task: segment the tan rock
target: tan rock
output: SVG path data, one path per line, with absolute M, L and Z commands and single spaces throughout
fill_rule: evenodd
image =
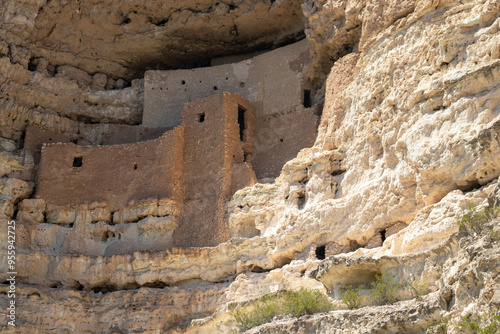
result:
M 92 83 L 92 77 L 86 72 L 72 66 L 68 65 L 61 65 L 56 68 L 57 74 L 56 72 L 56 77 L 64 77 L 73 80 L 82 85 L 90 86 Z
M 93 75 L 92 80 L 92 88 L 97 89 L 105 89 L 108 79 L 105 73 L 97 73 Z
M 214 312 L 229 302 L 243 302 L 282 287 L 320 286 L 308 276 L 320 262 L 315 257 L 329 256 L 315 274 L 335 295 L 343 284 L 370 284 L 377 272 L 389 272 L 403 279 L 415 278 L 427 283 L 432 292 L 421 301 L 407 300 L 393 305 L 276 321 L 252 332 L 340 332 L 363 333 L 373 331 L 422 332 L 435 321 L 450 316 L 450 331 L 457 331 L 460 320 L 469 313 L 479 314 L 497 306 L 499 243 L 486 234 L 473 238 L 458 237 L 457 217 L 469 200 L 480 205 L 495 203 L 500 165 L 499 75 L 499 2 L 487 0 L 465 1 L 367 1 L 307 0 L 302 7 L 313 61 L 305 77 L 313 101 L 326 97 L 315 146 L 302 150 L 296 158 L 286 163 L 276 182 L 240 189 L 226 205 L 226 221 L 233 239 L 214 247 L 161 250 L 172 243 L 177 220 L 159 216 L 183 216 L 167 203 L 133 203 L 113 213 L 106 203 L 90 203 L 77 207 L 53 207 L 28 199 L 34 186 L 16 174 L 35 170 L 32 155 L 17 153 L 27 123 L 79 139 L 79 143 L 102 144 L 111 127 L 90 122 L 135 124 L 141 120 L 144 81 L 131 81 L 131 86 L 117 90 L 146 68 L 190 66 L 224 54 L 254 50 L 256 46 L 293 39 L 303 30 L 298 1 L 244 2 L 238 5 L 216 4 L 149 4 L 137 10 L 122 3 L 120 15 L 109 0 L 98 5 L 54 2 L 7 1 L 0 29 L 6 37 L 0 43 L 0 81 L 2 85 L 0 124 L 1 148 L 0 212 L 6 222 L 18 208 L 19 264 L 20 304 L 20 327 L 29 331 L 76 329 L 91 332 L 170 331 L 173 327 Z M 193 326 L 175 332 L 229 332 L 228 316 L 219 313 L 208 319 L 192 322 Z M 77 33 L 95 26 L 101 31 L 81 36 Z M 2 282 L 7 278 L 6 258 L 2 255 Z M 64 76 L 51 77 L 57 67 Z M 498 220 L 488 226 L 498 229 Z M 411 298 L 406 291 L 400 298 Z
M 493 188 L 488 196 L 488 203 L 490 207 L 500 206 L 500 180 L 494 188 Z
M 19 205 L 18 209 L 20 209 L 18 213 L 17 218 L 25 221 L 36 223 L 40 223 L 44 222 L 45 218 L 45 207 L 46 207 L 44 199 L 24 199 Z

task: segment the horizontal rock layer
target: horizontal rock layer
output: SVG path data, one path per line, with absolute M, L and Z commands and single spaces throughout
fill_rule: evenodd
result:
M 303 328 L 328 333 L 342 332 L 338 325 L 358 333 L 379 330 L 387 332 L 421 331 L 447 313 L 454 317 L 455 325 L 463 314 L 494 306 L 498 280 L 498 244 L 484 237 L 470 243 L 456 242 L 457 216 L 470 201 L 483 205 L 499 191 L 493 186 L 500 173 L 500 105 L 498 84 L 500 77 L 500 6 L 498 1 L 410 0 L 401 2 L 374 0 L 364 1 L 306 0 L 303 6 L 306 35 L 310 42 L 313 62 L 307 73 L 312 85 L 324 93 L 324 106 L 316 144 L 286 164 L 276 182 L 242 189 L 227 203 L 227 221 L 233 239 L 216 247 L 97 256 L 26 250 L 18 255 L 20 292 L 27 299 L 19 305 L 30 309 L 20 319 L 19 325 L 34 332 L 64 332 L 65 328 L 83 328 L 88 332 L 136 331 L 135 323 L 125 318 L 131 307 L 135 321 L 143 321 L 127 300 L 137 298 L 135 304 L 156 314 L 141 324 L 144 331 L 167 330 L 218 310 L 222 311 L 205 321 L 194 321 L 191 326 L 176 331 L 224 331 L 222 307 L 227 303 L 245 301 L 286 285 L 318 287 L 308 275 L 317 267 L 322 245 L 328 253 L 347 252 L 330 261 L 337 263 L 356 263 L 370 275 L 390 267 L 396 273 L 408 275 L 411 267 L 436 290 L 422 302 L 406 301 L 391 307 L 344 311 L 292 321 L 286 320 L 258 329 L 262 332 L 298 332 Z M 181 58 L 192 65 L 226 52 L 242 52 L 296 38 L 302 31 L 296 2 L 198 4 L 199 8 L 175 10 L 153 1 L 142 11 L 122 2 L 119 13 L 107 10 L 110 3 L 80 5 L 72 1 L 8 2 L 2 9 L 4 38 L 0 44 L 0 86 L 1 207 L 3 227 L 7 218 L 30 209 L 19 203 L 33 194 L 36 169 L 33 158 L 20 152 L 27 123 L 98 144 L 108 129 L 107 122 L 134 124 L 140 119 L 142 100 L 141 80 L 128 82 L 148 65 L 163 68 L 159 56 L 164 48 L 172 49 L 171 66 L 182 67 Z M 210 34 L 217 14 L 236 21 L 221 28 L 221 36 L 230 35 L 220 46 L 211 39 L 180 47 L 181 41 L 201 38 L 187 27 Z M 111 320 L 100 318 L 94 328 L 75 316 L 64 317 L 64 309 L 81 308 L 96 316 L 104 311 L 107 304 L 115 309 Z M 175 305 L 186 305 L 185 300 L 196 299 L 192 309 L 166 316 L 148 304 L 156 300 L 170 304 L 169 293 Z M 274 20 L 273 24 L 262 23 L 261 38 L 250 36 L 250 18 Z M 383 240 L 382 235 L 396 225 L 405 228 Z M 90 36 L 102 36 L 106 47 L 96 52 L 97 41 Z M 101 33 L 94 29 L 106 14 L 110 16 Z M 331 275 L 328 284 L 331 290 L 343 283 Z M 160 296 L 155 300 L 150 294 L 151 285 Z M 90 290 L 108 292 L 100 299 Z M 2 283 L 7 278 L 3 256 Z M 189 48 L 194 51 L 192 59 L 184 57 Z M 47 312 L 58 315 L 43 322 Z M 172 16 L 163 23 L 155 15 L 162 16 Z M 68 296 L 80 300 L 73 305 Z M 160 44 L 168 37 L 170 45 Z M 77 33 L 67 34 L 71 26 Z M 124 40 L 133 35 L 131 44 Z

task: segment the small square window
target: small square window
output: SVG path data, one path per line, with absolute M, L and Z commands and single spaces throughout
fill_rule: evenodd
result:
M 205 113 L 202 113 L 198 115 L 198 122 L 199 122 L 201 123 L 205 121 Z
M 82 167 L 83 161 L 83 157 L 79 156 L 80 157 L 74 157 L 72 166 L 77 168 Z

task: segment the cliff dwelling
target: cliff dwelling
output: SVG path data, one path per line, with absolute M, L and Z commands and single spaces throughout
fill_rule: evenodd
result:
M 268 182 L 278 176 L 285 162 L 296 156 L 299 150 L 314 143 L 319 120 L 317 106 L 312 107 L 308 90 L 304 88 L 303 72 L 309 61 L 308 43 L 306 40 L 237 62 L 238 57 L 212 60 L 214 66 L 187 70 L 146 71 L 144 81 L 144 107 L 141 124 L 136 126 L 110 124 L 99 145 L 92 145 L 81 138 L 74 139 L 33 126 L 27 128 L 24 147 L 25 151 L 32 154 L 38 166 L 36 198 L 53 212 L 74 208 L 75 215 L 72 219 L 49 227 L 58 231 L 52 235 L 64 236 L 57 241 L 35 242 L 32 247 L 50 248 L 57 244 L 60 251 L 110 255 L 144 249 L 159 250 L 174 247 L 195 247 L 214 246 L 229 239 L 231 234 L 226 221 L 225 206 L 228 199 L 239 189 L 261 182 Z M 138 207 L 154 207 L 152 214 L 140 214 L 125 221 L 120 218 L 120 211 Z M 163 222 L 157 233 L 146 232 L 150 216 L 160 216 Z M 31 229 L 31 239 L 40 240 L 37 229 Z M 107 212 L 103 215 L 82 214 L 95 207 L 91 212 Z M 74 240 L 76 232 L 80 241 Z M 78 208 L 88 206 L 86 211 Z
M 0 9 L 0 281 L 0 333 L 101 334 L 350 333 L 428 333 L 499 332 L 500 321 L 500 0 L 364 0 L 216 0 L 156 1 L 4 0 Z

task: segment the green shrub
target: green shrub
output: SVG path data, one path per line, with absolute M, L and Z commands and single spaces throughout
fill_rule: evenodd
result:
M 426 333 L 433 334 L 446 334 L 448 331 L 448 325 L 449 319 L 450 318 L 446 317 L 442 319 L 442 320 L 431 323 L 427 328 Z
M 427 293 L 428 285 L 425 283 L 419 280 L 413 279 L 409 279 L 411 280 L 406 281 L 406 284 L 415 298 L 419 301 L 422 300 L 422 296 L 426 294 Z
M 459 230 L 463 232 L 470 236 L 479 235 L 483 232 L 485 223 L 486 223 L 497 217 L 500 213 L 500 207 L 478 207 L 474 202 L 469 202 L 460 215 L 457 221 L 459 226 Z M 495 237 L 495 234 L 492 234 L 492 237 Z
M 470 319 L 470 315 L 467 316 L 460 321 L 459 327 L 463 332 L 471 334 L 496 334 L 500 333 L 500 313 L 495 314 L 491 312 L 480 318 Z
M 490 232 L 490 234 L 491 238 L 495 241 L 500 241 L 500 230 L 496 230 L 493 228 Z
M 383 273 L 385 274 L 377 274 L 375 282 L 372 283 L 372 289 L 370 292 L 370 296 L 374 304 L 383 305 L 393 303 L 397 300 L 397 293 L 401 286 L 400 282 L 395 283 L 395 277 L 389 274 Z
M 294 317 L 299 317 L 305 315 L 311 315 L 315 313 L 327 311 L 332 309 L 331 303 L 327 296 L 318 290 L 301 288 L 297 291 L 284 291 L 283 295 L 285 310 L 285 314 L 288 314 Z
M 354 309 L 359 308 L 362 302 L 363 298 L 359 293 L 362 287 L 363 286 L 360 286 L 356 288 L 354 288 L 350 285 L 345 287 L 341 288 L 340 298 L 343 303 L 350 309 Z
M 331 310 L 332 306 L 327 296 L 318 290 L 301 288 L 297 291 L 283 290 L 277 293 L 266 295 L 254 301 L 238 306 L 230 307 L 230 312 L 232 316 L 237 323 L 240 330 L 244 331 L 249 329 L 271 321 L 275 316 L 289 316 L 298 317 Z

